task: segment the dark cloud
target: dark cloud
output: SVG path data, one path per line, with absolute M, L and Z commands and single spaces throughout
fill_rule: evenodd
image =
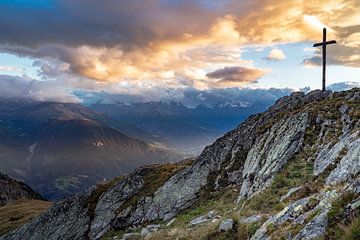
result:
M 337 44 L 333 45 L 329 45 L 327 48 L 327 64 L 332 65 L 340 65 L 354 67 L 360 67 L 360 33 L 358 42 L 352 41 L 354 42 L 347 42 L 347 39 L 340 39 Z M 318 66 L 322 65 L 322 52 L 321 48 L 317 48 L 312 56 L 306 57 L 303 61 L 303 65 L 314 66 Z M 350 44 L 352 46 L 346 46 Z M 357 45 L 354 44 L 359 44 Z
M 182 1 L 134 0 L 130 1 L 124 0 L 105 0 L 100 3 L 96 0 L 61 0 L 45 1 L 0 1 L 0 28 L 2 33 L 0 43 L 5 43 L 36 48 L 41 45 L 48 44 L 62 44 L 70 46 L 90 45 L 95 46 L 106 46 L 125 45 L 129 47 L 137 45 L 145 45 L 156 39 L 179 37 L 185 32 L 200 32 L 205 30 L 201 28 L 212 21 L 217 14 L 218 8 L 209 8 L 201 1 Z
M 209 78 L 216 79 L 220 80 L 216 83 L 222 82 L 223 83 L 229 82 L 238 83 L 250 83 L 255 82 L 260 78 L 267 72 L 265 70 L 245 67 L 237 66 L 233 66 L 235 67 L 226 67 L 207 74 L 205 75 Z

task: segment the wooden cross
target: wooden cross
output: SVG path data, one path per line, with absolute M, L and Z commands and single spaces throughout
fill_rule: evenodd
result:
M 336 44 L 338 42 L 334 41 L 336 40 L 326 41 L 326 28 L 323 28 L 323 41 L 318 43 L 316 43 L 312 46 L 315 47 L 322 46 L 322 58 L 323 62 L 322 75 L 322 90 L 325 91 L 326 89 L 326 45 L 332 44 Z

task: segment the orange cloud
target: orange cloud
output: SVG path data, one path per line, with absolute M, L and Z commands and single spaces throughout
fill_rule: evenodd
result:
M 66 1 L 67 10 L 72 12 L 71 16 L 79 17 L 79 21 L 85 19 L 90 22 L 89 29 L 96 28 L 92 33 L 94 40 L 89 39 L 88 33 L 80 27 L 88 22 L 80 22 L 76 29 L 80 34 L 69 34 L 62 43 L 49 38 L 46 43 L 38 42 L 34 48 L 23 53 L 24 47 L 14 51 L 20 54 L 43 58 L 52 57 L 68 64 L 69 70 L 78 75 L 104 83 L 141 84 L 148 86 L 163 85 L 161 86 L 180 87 L 191 86 L 202 89 L 216 86 L 223 87 L 252 83 L 267 72 L 262 70 L 240 75 L 236 74 L 229 79 L 219 77 L 216 84 L 211 76 L 215 69 L 257 69 L 254 61 L 242 59 L 242 49 L 250 45 L 263 46 L 272 46 L 282 43 L 309 41 L 321 41 L 321 28 L 325 26 L 329 29 L 329 37 L 338 40 L 338 44 L 328 50 L 333 58 L 330 63 L 360 67 L 359 33 L 360 5 L 359 0 L 256 0 L 234 1 L 219 2 L 216 9 L 202 7 L 197 1 L 189 1 L 179 2 L 177 7 L 162 5 L 156 0 L 144 3 L 130 2 L 126 12 L 116 0 L 97 7 L 97 1 L 89 1 L 92 3 L 84 6 L 84 1 Z M 285 55 L 276 48 L 267 57 L 278 60 L 285 59 Z M 317 50 L 313 58 L 305 61 L 310 64 L 317 64 Z M 99 36 L 93 33 L 100 32 Z

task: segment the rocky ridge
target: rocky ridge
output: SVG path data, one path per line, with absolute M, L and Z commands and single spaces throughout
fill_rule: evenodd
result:
M 42 196 L 36 192 L 27 185 L 24 183 L 15 180 L 11 178 L 4 174 L 0 173 L 0 206 L 2 206 L 12 202 L 16 200 L 25 198 L 30 199 L 36 199 L 43 200 Z
M 100 239 L 112 230 L 131 232 L 135 228 L 158 221 L 180 221 L 183 212 L 196 207 L 200 203 L 207 205 L 214 194 L 229 191 L 236 193 L 228 210 L 223 215 L 231 215 L 239 224 L 234 224 L 233 231 L 215 232 L 208 238 L 216 239 L 219 234 L 232 234 L 237 237 L 245 232 L 240 221 L 256 213 L 257 228 L 246 237 L 253 239 L 275 239 L 283 237 L 287 239 L 313 239 L 335 233 L 328 230 L 336 228 L 333 217 L 341 218 L 344 224 L 350 221 L 348 216 L 357 216 L 357 204 L 360 192 L 360 89 L 355 89 L 337 93 L 316 91 L 306 94 L 298 92 L 280 99 L 264 113 L 253 115 L 232 131 L 226 134 L 204 150 L 196 160 L 164 165 L 155 165 L 141 168 L 123 178 L 117 179 L 90 189 L 86 193 L 59 202 L 50 210 L 38 218 L 0 239 Z M 274 204 L 267 206 L 257 206 L 255 201 L 260 201 L 264 195 L 270 203 L 274 199 Z M 157 232 L 171 237 L 171 231 L 165 229 Z M 157 233 L 149 233 L 146 237 L 158 237 Z M 306 168 L 297 169 L 302 163 Z M 287 195 L 280 201 L 281 194 Z M 300 170 L 290 172 L 289 168 Z M 291 192 L 292 187 L 298 189 Z M 214 224 L 211 220 L 206 223 Z

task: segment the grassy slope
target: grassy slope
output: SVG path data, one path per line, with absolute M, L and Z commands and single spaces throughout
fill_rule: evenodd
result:
M 264 191 L 237 205 L 234 203 L 238 194 L 238 189 L 234 188 L 228 188 L 220 192 L 209 192 L 207 199 L 202 199 L 190 209 L 184 211 L 176 217 L 176 221 L 171 226 L 151 235 L 151 239 L 249 239 L 256 230 L 265 221 L 267 216 L 277 213 L 284 207 L 294 201 L 301 198 L 306 197 L 318 192 L 324 188 L 324 182 L 331 169 L 324 170 L 324 173 L 316 177 L 313 176 L 313 163 L 316 157 L 318 144 L 317 140 L 319 133 L 321 127 L 314 122 L 317 116 L 327 119 L 331 119 L 336 121 L 335 126 L 328 126 L 323 141 L 328 142 L 336 142 L 341 132 L 342 124 L 340 120 L 340 115 L 339 108 L 345 103 L 349 106 L 351 110 L 349 114 L 352 119 L 360 119 L 360 105 L 358 100 L 344 100 L 344 95 L 341 93 L 335 95 L 332 99 L 328 99 L 303 106 L 288 112 L 284 112 L 274 117 L 274 121 L 258 129 L 259 134 L 267 131 L 278 118 L 283 118 L 301 111 L 306 111 L 310 114 L 311 122 L 305 133 L 304 146 L 283 168 L 275 177 L 272 184 Z M 360 239 L 360 222 L 358 213 L 355 213 L 348 221 L 343 220 L 343 208 L 349 201 L 341 198 L 337 201 L 344 203 L 338 208 L 336 202 L 332 212 L 333 216 L 330 216 L 330 228 L 326 234 L 325 239 Z M 217 214 L 225 218 L 234 218 L 237 227 L 232 232 L 226 233 L 221 233 L 217 232 L 219 222 L 203 224 L 191 228 L 188 224 L 191 220 L 206 213 L 211 210 L 215 210 Z M 282 239 L 287 232 L 290 232 L 294 235 L 300 231 L 300 226 L 293 224 L 284 224 L 269 234 L 275 239 Z M 260 223 L 246 224 L 239 224 L 239 218 L 259 214 L 265 216 Z M 298 186 L 303 186 L 303 188 L 289 197 L 284 202 L 280 202 L 280 197 L 288 192 L 289 189 Z M 105 238 L 116 236 L 122 236 L 123 231 L 114 231 Z M 133 232 L 140 232 L 141 228 L 131 230 Z M 316 201 L 311 205 L 316 205 Z
M 4 206 L 0 207 L 0 236 L 12 230 L 21 226 L 42 213 L 51 207 L 52 203 L 47 201 L 28 199 L 21 199 L 14 202 Z

